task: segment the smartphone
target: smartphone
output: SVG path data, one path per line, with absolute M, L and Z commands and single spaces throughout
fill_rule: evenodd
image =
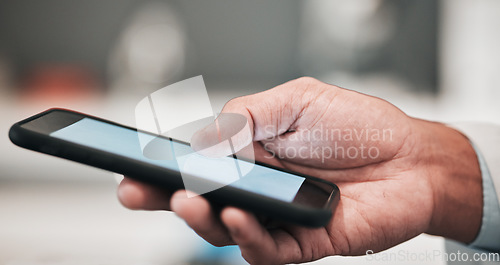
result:
M 9 131 L 9 139 L 18 146 L 118 173 L 142 182 L 157 186 L 170 191 L 185 189 L 176 159 L 159 160 L 151 159 L 143 154 L 138 138 L 142 136 L 157 137 L 155 140 L 174 146 L 174 150 L 190 149 L 189 144 L 170 138 L 156 135 L 96 117 L 65 109 L 50 109 L 14 124 Z M 335 184 L 313 177 L 282 169 L 256 161 L 249 173 L 236 181 L 201 195 L 218 207 L 233 206 L 250 211 L 257 216 L 276 221 L 311 227 L 325 226 L 331 218 L 340 198 L 340 191 Z M 204 170 L 192 172 L 190 182 L 194 181 L 201 186 L 212 185 L 216 188 L 218 184 L 210 176 L 219 170 L 211 158 L 197 160 Z M 229 156 L 220 159 L 239 159 L 233 156 Z M 238 160 L 238 164 L 247 162 Z

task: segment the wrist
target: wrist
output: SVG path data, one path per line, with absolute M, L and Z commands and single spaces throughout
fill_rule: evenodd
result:
M 416 151 L 419 163 L 423 163 L 424 174 L 429 178 L 433 196 L 433 207 L 428 229 L 426 233 L 445 237 L 465 243 L 469 243 L 474 240 L 479 231 L 481 223 L 483 204 L 481 171 L 475 151 L 468 139 L 458 131 L 439 123 L 417 120 L 416 123 L 419 128 L 419 146 Z

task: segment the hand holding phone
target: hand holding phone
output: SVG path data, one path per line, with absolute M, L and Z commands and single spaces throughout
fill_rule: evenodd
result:
M 168 205 L 205 240 L 217 246 L 235 244 L 239 245 L 244 258 L 251 264 L 275 264 L 307 262 L 331 255 L 365 255 L 368 250 L 376 252 L 389 248 L 424 232 L 440 234 L 453 228 L 459 238 L 478 228 L 481 217 L 481 178 L 465 183 L 456 178 L 435 186 L 435 181 L 447 180 L 447 175 L 438 174 L 459 169 L 465 174 L 474 173 L 474 165 L 467 164 L 462 156 L 466 154 L 470 161 L 475 161 L 475 155 L 466 138 L 454 130 L 440 124 L 410 118 L 394 106 L 383 100 L 323 83 L 311 78 L 300 78 L 257 94 L 234 99 L 227 103 L 222 112 L 239 113 L 246 116 L 254 133 L 256 160 L 262 160 L 269 164 L 279 166 L 336 183 L 339 187 L 342 195 L 333 216 L 325 227 L 315 228 L 287 224 L 279 228 L 267 229 L 259 223 L 251 212 L 232 207 L 225 207 L 220 214 L 202 197 L 187 198 L 182 192 L 175 193 L 172 197 L 161 199 L 161 192 L 151 186 L 125 179 L 119 189 L 121 202 L 126 206 L 142 209 L 164 209 Z M 458 209 L 466 205 L 479 205 L 476 210 L 457 210 L 441 215 L 441 211 L 433 212 L 434 194 L 448 191 L 434 190 L 452 184 L 455 189 L 449 191 L 461 194 L 448 194 L 449 198 L 461 199 L 460 205 L 442 205 L 442 209 Z M 430 220 L 440 217 L 448 222 L 441 227 Z M 479 201 L 474 203 L 467 201 L 470 195 Z M 473 218 L 464 217 L 470 211 L 475 214 Z M 445 161 L 441 154 L 447 150 Z M 449 219 L 457 214 L 463 217 Z M 446 162 L 438 165 L 436 161 Z

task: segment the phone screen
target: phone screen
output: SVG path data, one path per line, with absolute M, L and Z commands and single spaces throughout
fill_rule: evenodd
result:
M 85 146 L 159 166 L 170 170 L 179 171 L 181 161 L 174 159 L 157 160 L 148 158 L 143 154 L 139 140 L 139 137 L 148 138 L 155 138 L 156 136 L 151 135 L 86 117 L 74 123 L 51 133 L 50 136 Z M 234 187 L 269 197 L 287 202 L 292 202 L 306 179 L 300 176 L 277 170 L 258 164 L 254 165 L 242 160 L 238 160 L 239 166 L 252 166 L 252 168 L 247 174 L 235 181 L 228 184 Z M 200 155 L 196 155 L 196 172 L 189 172 L 191 174 L 204 179 L 216 182 L 222 177 L 229 172 L 224 172 L 224 167 L 217 166 L 223 163 L 234 163 L 235 158 L 231 157 L 217 158 L 210 158 Z M 172 146 L 171 150 L 184 150 L 194 153 L 188 145 L 170 140 L 166 138 L 157 138 L 157 140 L 164 141 Z M 166 173 L 165 177 L 169 177 Z

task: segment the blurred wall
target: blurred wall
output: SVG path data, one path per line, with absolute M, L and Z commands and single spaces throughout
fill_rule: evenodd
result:
M 134 15 L 145 6 L 158 2 L 166 4 L 182 25 L 186 40 L 185 45 L 186 54 L 185 63 L 178 66 L 184 70 L 173 79 L 162 81 L 157 87 L 201 73 L 209 83 L 215 80 L 267 80 L 266 85 L 272 86 L 302 75 L 311 75 L 319 78 L 330 73 L 349 73 L 360 76 L 376 73 L 388 73 L 407 81 L 412 89 L 436 91 L 437 70 L 436 66 L 438 1 L 427 0 L 415 1 L 375 0 L 362 4 L 356 1 L 304 1 L 292 0 L 264 1 L 223 0 L 207 1 L 200 0 L 186 1 L 177 0 L 149 1 L 127 0 L 98 1 L 94 0 L 73 2 L 57 0 L 41 1 L 15 1 L 9 0 L 0 2 L 0 53 L 4 55 L 18 77 L 40 64 L 53 63 L 79 64 L 96 73 L 108 88 L 113 79 L 108 67 L 110 58 L 120 41 L 120 37 L 133 22 Z M 162 47 L 158 47 L 158 54 L 162 53 Z
M 69 1 L 51 0 L 43 1 L 29 0 L 23 1 L 8 0 L 0 2 L 0 52 L 13 69 L 17 76 L 21 76 L 38 64 L 57 63 L 77 63 L 89 68 L 101 77 L 105 77 L 108 54 L 112 43 L 116 38 L 124 20 L 134 8 L 135 0 L 118 0 L 100 1 L 96 0 L 76 1 Z

